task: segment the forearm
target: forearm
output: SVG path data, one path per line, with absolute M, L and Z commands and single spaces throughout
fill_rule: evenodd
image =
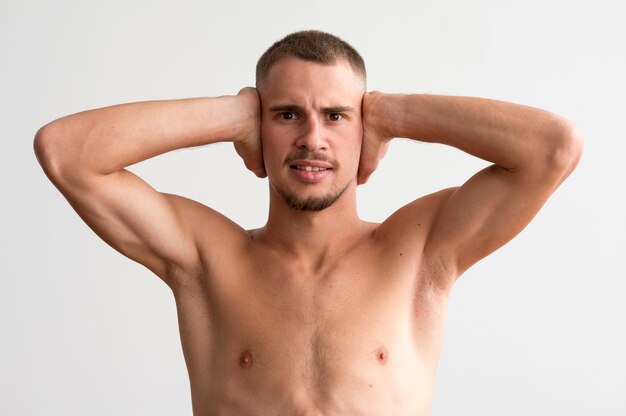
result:
M 401 137 L 450 145 L 485 160 L 493 162 L 510 171 L 516 171 L 534 166 L 554 164 L 573 135 L 571 124 L 562 118 L 544 110 L 500 101 L 479 98 L 424 95 L 381 94 L 375 124 L 379 126 L 380 135 L 387 137 Z
M 40 129 L 35 140 L 35 149 L 40 162 L 54 174 L 56 170 L 70 168 L 76 174 L 108 174 L 138 162 L 172 150 L 222 141 L 231 140 L 240 133 L 243 127 L 241 111 L 237 111 L 237 96 L 224 96 L 226 97 L 142 102 L 118 105 L 79 113 L 58 119 Z

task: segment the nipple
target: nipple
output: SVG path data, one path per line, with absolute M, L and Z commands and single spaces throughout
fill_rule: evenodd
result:
M 387 362 L 388 360 L 388 353 L 387 349 L 383 346 L 382 346 L 377 350 L 376 355 L 376 357 L 379 362 L 383 364 Z
M 240 357 L 239 362 L 240 367 L 245 368 L 249 368 L 253 365 L 253 360 L 251 352 L 249 351 L 250 350 L 243 352 Z

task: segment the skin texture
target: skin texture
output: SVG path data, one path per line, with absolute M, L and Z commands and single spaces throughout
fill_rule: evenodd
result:
M 547 111 L 496 101 L 476 98 L 364 93 L 362 80 L 340 61 L 332 66 L 285 58 L 272 68 L 261 91 L 246 87 L 236 96 L 127 104 L 75 114 L 44 125 L 35 138 L 35 152 L 45 172 L 88 225 L 114 249 L 154 271 L 172 290 L 176 300 L 182 345 L 189 373 L 194 415 L 429 415 L 437 364 L 443 338 L 447 300 L 454 282 L 470 266 L 510 240 L 526 226 L 554 190 L 572 172 L 581 155 L 582 143 L 572 124 Z M 264 227 L 246 231 L 209 207 L 182 197 L 158 192 L 124 167 L 167 151 L 219 141 L 232 141 L 247 168 L 260 177 L 268 177 L 270 200 L 268 220 Z M 460 186 L 420 197 L 379 224 L 360 221 L 356 208 L 356 188 L 373 173 L 394 136 L 450 145 L 494 163 Z M 286 194 L 299 201 L 317 201 L 337 196 L 325 210 L 294 210 L 285 201 Z M 293 165 L 321 166 L 329 167 L 330 171 L 304 173 Z

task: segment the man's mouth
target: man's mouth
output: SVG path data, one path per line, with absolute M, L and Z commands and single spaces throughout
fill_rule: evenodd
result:
M 316 166 L 315 166 L 294 165 L 290 167 L 293 169 L 300 170 L 311 172 L 316 172 L 321 171 L 330 170 L 331 168 L 320 167 Z
M 290 161 L 289 167 L 295 177 L 299 180 L 304 182 L 315 183 L 322 181 L 325 178 L 330 175 L 333 170 L 334 165 L 326 161 L 311 159 L 300 159 Z

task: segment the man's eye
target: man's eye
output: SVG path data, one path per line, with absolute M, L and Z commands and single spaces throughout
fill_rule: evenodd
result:
M 337 113 L 330 113 L 328 116 L 329 120 L 332 121 L 340 121 L 343 117 L 341 114 Z
M 284 113 L 280 113 L 279 117 L 284 120 L 292 120 L 296 118 L 296 116 L 294 113 L 290 112 L 282 112 Z

